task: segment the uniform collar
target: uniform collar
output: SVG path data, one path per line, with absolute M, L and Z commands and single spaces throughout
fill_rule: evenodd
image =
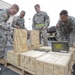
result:
M 42 11 L 40 11 L 36 14 L 39 15 L 43 14 L 42 13 Z

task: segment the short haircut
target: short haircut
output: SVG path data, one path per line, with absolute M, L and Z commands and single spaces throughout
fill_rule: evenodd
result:
M 23 9 L 21 12 L 22 13 L 23 11 L 24 15 L 26 13 Z
M 11 7 L 17 10 L 18 12 L 19 10 L 19 6 L 17 4 L 13 4 Z
M 63 10 L 60 12 L 60 16 L 63 15 L 68 16 L 68 11 L 67 10 Z
M 33 7 L 39 7 L 40 9 L 40 5 L 38 4 L 37 4 Z

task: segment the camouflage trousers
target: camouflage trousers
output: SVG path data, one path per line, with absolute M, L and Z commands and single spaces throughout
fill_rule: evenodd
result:
M 6 55 L 5 50 L 6 42 L 6 38 L 3 31 L 1 29 L 0 32 L 0 58 L 4 58 Z
M 6 40 L 10 42 L 10 44 L 13 44 L 13 31 L 11 30 L 11 31 L 5 31 L 4 33 L 5 33 Z M 12 31 L 12 32 L 11 31 Z
M 47 31 L 48 30 L 42 30 L 44 29 L 39 30 L 40 32 L 40 42 L 42 39 L 43 37 L 43 42 L 44 46 L 48 46 L 48 42 L 47 38 L 48 40 Z M 42 38 L 41 37 L 42 34 Z

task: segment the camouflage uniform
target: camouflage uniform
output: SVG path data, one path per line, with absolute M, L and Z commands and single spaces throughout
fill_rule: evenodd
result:
M 6 38 L 4 34 L 4 31 L 10 29 L 7 27 L 7 23 L 6 23 L 8 20 L 10 16 L 9 11 L 7 8 L 6 10 L 0 9 L 0 58 L 6 57 L 5 56 L 5 50 L 6 42 Z
M 24 25 L 24 20 L 25 22 L 24 18 L 22 18 L 19 16 L 15 17 L 14 17 L 12 24 L 12 27 L 17 28 L 17 25 L 20 29 L 24 29 L 25 28 Z
M 47 37 L 47 30 L 43 28 L 47 28 L 48 27 L 50 22 L 49 17 L 46 12 L 40 11 L 40 12 L 35 14 L 33 17 L 33 21 L 32 28 L 36 30 L 39 30 L 43 37 L 43 41 L 45 46 L 49 45 L 48 44 Z
M 12 24 L 13 29 L 14 28 L 17 28 L 17 26 L 21 29 L 26 29 L 27 30 L 27 33 L 29 39 L 29 34 L 30 36 L 29 32 L 25 27 L 24 22 L 25 24 L 25 22 L 24 18 L 22 18 L 19 16 L 15 17 L 14 18 Z
M 59 25 L 59 27 L 56 27 L 57 34 L 58 40 L 59 41 L 69 41 L 69 45 L 72 46 L 73 46 L 73 45 L 75 42 L 75 36 L 74 38 L 75 34 L 75 18 L 71 16 L 69 16 L 68 21 L 65 23 L 60 20 L 58 21 L 57 25 Z

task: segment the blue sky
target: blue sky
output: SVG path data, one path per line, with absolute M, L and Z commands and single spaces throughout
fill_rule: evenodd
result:
M 35 13 L 36 13 L 34 9 L 34 5 L 36 4 L 40 4 L 41 8 L 41 10 L 47 12 L 48 16 L 49 14 L 50 20 L 50 26 L 52 26 L 56 25 L 57 22 L 59 18 L 59 15 L 60 11 L 64 9 L 68 11 L 70 13 L 68 14 L 75 17 L 75 8 L 74 10 L 75 4 L 75 0 L 2 0 L 8 3 L 13 4 L 15 3 L 19 5 L 20 9 L 20 10 L 17 15 L 18 15 L 21 10 L 25 10 L 26 12 L 25 20 L 25 24 L 27 29 L 32 29 L 32 18 Z

